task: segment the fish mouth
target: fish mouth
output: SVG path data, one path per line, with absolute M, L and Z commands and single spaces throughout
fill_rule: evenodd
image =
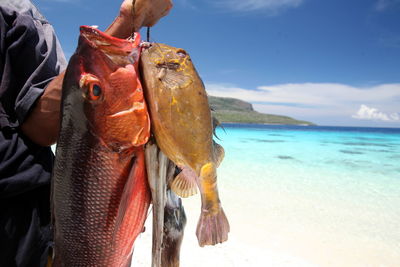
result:
M 177 62 L 164 62 L 160 63 L 157 63 L 156 67 L 159 68 L 163 68 L 172 70 L 176 70 L 180 68 L 180 64 Z
M 140 37 L 139 33 L 135 33 L 134 37 L 131 39 L 122 39 L 114 37 L 103 32 L 99 30 L 95 27 L 89 26 L 80 26 L 80 34 L 87 43 L 87 44 L 95 49 L 99 50 L 105 54 L 112 62 L 118 65 L 124 66 L 128 64 L 133 64 L 138 61 L 139 55 L 138 46 L 140 41 Z

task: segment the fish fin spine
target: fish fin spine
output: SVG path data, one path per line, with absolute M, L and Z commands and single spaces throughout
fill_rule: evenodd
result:
M 196 194 L 197 192 L 197 176 L 195 172 L 191 169 L 188 167 L 183 167 L 182 170 L 175 178 L 172 182 L 170 186 L 171 190 L 176 194 L 181 197 L 186 198 Z
M 225 151 L 223 147 L 219 144 L 214 141 L 213 142 L 213 148 L 214 152 L 215 160 L 216 167 L 219 167 L 225 156 Z

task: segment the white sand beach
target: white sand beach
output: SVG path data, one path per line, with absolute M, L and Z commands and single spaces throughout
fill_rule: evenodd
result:
M 223 205 L 231 225 L 231 229 L 228 241 L 222 244 L 202 248 L 198 246 L 195 232 L 200 209 L 200 201 L 199 194 L 183 201 L 187 217 L 184 239 L 181 248 L 181 267 L 188 267 L 213 266 L 218 267 L 266 266 L 287 267 L 309 267 L 313 266 L 328 267 L 400 267 L 399 251 L 392 249 L 398 247 L 400 243 L 394 243 L 396 239 L 396 226 L 389 219 L 385 230 L 385 214 L 378 218 L 374 215 L 380 211 L 372 209 L 369 211 L 360 205 L 343 200 L 339 203 L 329 203 L 329 198 L 322 203 L 305 195 L 282 195 L 278 192 L 262 192 L 262 189 L 244 192 L 233 192 L 234 186 L 222 183 L 225 188 L 220 190 Z M 132 266 L 151 267 L 151 235 L 152 213 L 146 223 L 146 231 L 136 240 Z
M 195 233 L 197 221 L 200 210 L 200 200 L 198 195 L 184 200 L 184 205 L 187 217 L 187 225 L 185 229 L 185 234 L 181 249 L 181 266 L 186 267 L 191 266 L 196 267 L 205 266 L 228 267 L 259 266 L 306 267 L 316 266 L 306 262 L 302 259 L 278 250 L 274 250 L 270 248 L 264 247 L 259 243 L 250 243 L 249 241 L 257 235 L 250 225 L 246 228 L 250 231 L 243 229 L 243 225 L 238 224 L 236 220 L 230 220 L 231 226 L 231 231 L 228 241 L 217 246 L 199 247 Z M 131 267 L 142 266 L 151 266 L 151 228 L 152 220 L 151 215 L 146 224 L 146 231 L 138 239 L 135 244 L 135 250 Z M 249 238 L 242 238 L 248 234 L 250 234 Z M 228 207 L 227 213 L 230 212 Z

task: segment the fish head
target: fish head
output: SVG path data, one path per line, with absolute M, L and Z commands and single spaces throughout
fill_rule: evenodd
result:
M 172 90 L 189 88 L 194 81 L 201 80 L 195 69 L 190 56 L 184 49 L 172 47 L 165 44 L 154 43 L 150 47 L 143 49 L 141 57 L 141 71 L 143 72 L 143 76 L 148 77 L 152 80 L 150 87 L 156 87 L 167 88 Z
M 118 151 L 145 144 L 150 136 L 150 122 L 148 113 L 137 71 L 138 65 L 140 37 L 137 33 L 133 40 L 118 39 L 108 35 L 92 27 L 81 26 L 78 48 L 69 63 L 64 81 L 65 93 L 63 97 L 63 106 L 70 106 L 70 112 L 74 114 L 74 121 L 81 130 L 88 131 L 104 145 L 114 151 Z

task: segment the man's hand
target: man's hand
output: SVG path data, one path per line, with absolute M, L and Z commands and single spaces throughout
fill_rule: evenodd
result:
M 172 6 L 171 0 L 124 0 L 120 8 L 120 12 L 118 17 L 114 21 L 105 32 L 115 37 L 122 38 L 126 38 L 132 35 L 132 32 L 139 31 L 141 27 L 150 27 L 157 23 L 159 19 L 168 14 Z
M 134 0 L 134 7 L 132 11 L 134 18 L 134 28 L 136 32 L 142 27 L 147 26 L 145 27 L 150 27 L 156 24 L 158 20 L 168 14 L 171 8 L 172 8 L 172 4 L 171 0 Z M 131 2 L 130 0 L 126 0 L 125 2 Z

